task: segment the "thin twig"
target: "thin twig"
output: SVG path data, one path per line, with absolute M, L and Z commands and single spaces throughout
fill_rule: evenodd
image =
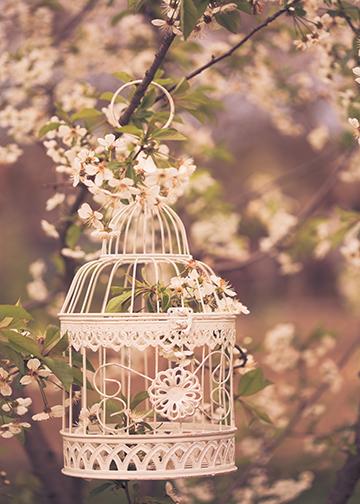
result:
M 128 504 L 132 504 L 132 501 L 129 490 L 129 483 L 128 481 L 124 481 L 122 487 L 125 493 L 128 503 Z
M 88 0 L 80 11 L 71 19 L 69 21 L 65 26 L 59 27 L 55 34 L 54 41 L 54 45 L 58 45 L 60 43 L 64 40 L 69 38 L 82 21 L 84 17 L 96 7 L 98 0 Z
M 355 440 L 354 444 L 355 452 L 349 452 L 347 457 L 343 465 L 337 473 L 336 481 L 329 494 L 327 504 L 346 504 L 354 492 L 357 484 L 360 478 L 360 405 L 359 405 L 356 424 L 355 427 Z
M 194 70 L 185 76 L 185 79 L 188 81 L 192 79 L 214 65 L 225 59 L 229 57 L 236 51 L 240 48 L 259 31 L 266 27 L 273 22 L 278 18 L 284 14 L 289 13 L 290 9 L 302 0 L 295 0 L 281 9 L 277 11 L 272 15 L 268 17 L 261 23 L 254 28 L 244 37 L 236 44 L 227 51 L 216 57 L 211 58 L 207 63 Z M 172 86 L 168 91 L 173 91 L 176 86 Z
M 339 6 L 339 10 L 342 16 L 340 17 L 343 17 L 348 25 L 356 36 L 359 36 L 360 34 L 360 29 L 354 25 L 352 20 L 348 13 L 346 12 L 346 8 L 343 3 L 342 0 L 337 0 L 338 6 Z
M 80 187 L 79 191 L 73 204 L 69 210 L 67 218 L 65 219 L 62 227 L 59 232 L 59 247 L 60 251 L 67 246 L 66 241 L 68 231 L 72 224 L 72 218 L 76 215 L 78 210 L 85 199 L 87 195 L 87 188 L 83 183 Z M 64 288 L 67 289 L 70 285 L 71 282 L 74 275 L 76 263 L 71 257 L 62 256 L 64 263 L 64 272 L 63 276 L 64 284 Z
M 333 160 L 333 157 L 336 151 L 335 149 L 329 149 L 315 156 L 309 161 L 304 162 L 287 170 L 265 183 L 257 189 L 250 189 L 243 192 L 239 195 L 239 199 L 237 201 L 237 208 L 241 207 L 246 204 L 254 198 L 260 197 L 275 187 L 285 185 L 288 181 L 293 182 L 294 177 L 299 178 L 306 176 L 310 170 L 312 173 L 316 170 L 321 170 L 327 167 L 328 163 Z M 323 163 L 319 164 L 320 159 Z M 318 164 L 318 167 L 314 165 Z
M 264 250 L 259 250 L 252 254 L 249 258 L 244 261 L 237 262 L 231 261 L 226 261 L 216 264 L 216 269 L 223 273 L 226 272 L 237 271 L 260 261 L 267 257 L 276 251 L 276 249 L 288 239 L 290 234 L 293 235 L 303 224 L 321 205 L 324 199 L 335 185 L 337 181 L 338 174 L 343 168 L 345 162 L 343 159 L 331 172 L 319 189 L 313 196 L 309 202 L 303 208 L 299 213 L 297 217 L 297 224 L 290 229 L 289 233 L 285 235 L 275 242 L 270 249 L 263 251 Z

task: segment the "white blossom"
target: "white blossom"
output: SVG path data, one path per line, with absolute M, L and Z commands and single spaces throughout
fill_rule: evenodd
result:
M 22 155 L 22 149 L 16 144 L 12 143 L 5 146 L 0 146 L 0 165 L 3 164 L 11 164 L 16 162 L 18 158 Z
M 16 435 L 21 433 L 23 429 L 26 429 L 31 427 L 31 425 L 27 422 L 19 422 L 15 421 L 13 422 L 12 422 L 0 425 L 0 434 L 2 438 L 8 439 L 13 437 Z
M 83 259 L 85 256 L 85 252 L 78 246 L 77 246 L 73 249 L 66 247 L 61 249 L 61 253 L 64 257 L 68 257 L 74 259 Z
M 51 374 L 50 370 L 43 366 L 38 358 L 32 358 L 27 361 L 27 374 L 20 379 L 20 383 L 23 385 L 28 385 L 36 383 L 38 379 L 44 378 L 48 378 Z
M 14 401 L 9 404 L 10 403 L 7 403 L 2 406 L 2 410 L 6 412 L 10 412 L 13 410 L 17 415 L 21 416 L 27 413 L 28 412 L 28 408 L 32 403 L 32 399 L 28 397 L 26 398 L 18 398 Z
M 12 390 L 10 384 L 12 381 L 12 377 L 4 368 L 0 367 L 0 394 L 3 396 L 11 396 L 12 392 Z
M 43 411 L 32 416 L 32 420 L 37 421 L 42 421 L 47 420 L 51 418 L 55 418 L 62 417 L 64 410 L 64 406 L 60 405 L 56 405 L 46 409 Z
M 47 211 L 51 211 L 53 210 L 64 202 L 65 198 L 65 194 L 61 193 L 55 193 L 52 197 L 47 200 L 46 205 L 46 209 Z
M 41 222 L 41 226 L 43 230 L 47 236 L 55 239 L 59 238 L 59 234 L 55 226 L 44 219 L 42 219 Z
M 94 211 L 88 203 L 83 203 L 78 211 L 78 214 L 80 218 L 88 224 L 93 226 L 96 228 L 100 229 L 102 228 L 101 219 L 103 218 L 103 214 L 101 212 L 95 211 Z

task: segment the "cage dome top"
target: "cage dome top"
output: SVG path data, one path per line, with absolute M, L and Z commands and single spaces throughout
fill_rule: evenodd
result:
M 111 232 L 103 241 L 102 252 L 102 256 L 119 255 L 126 256 L 137 255 L 159 255 L 166 254 L 170 256 L 176 256 L 180 255 L 186 258 L 191 259 L 185 228 L 181 220 L 171 207 L 161 202 L 155 205 L 150 205 L 140 201 L 136 201 L 123 207 L 115 213 L 110 223 Z
M 168 205 L 161 204 L 151 207 L 135 202 L 116 212 L 111 223 L 112 231 L 103 243 L 101 256 L 79 268 L 73 280 L 60 313 L 62 331 L 67 332 L 74 347 L 89 346 L 92 350 L 104 345 L 117 349 L 124 345 L 134 345 L 140 348 L 158 345 L 171 348 L 186 340 L 189 348 L 197 346 L 206 338 L 216 347 L 218 335 L 232 343 L 235 336 L 233 319 L 242 309 L 241 303 L 234 299 L 235 293 L 225 281 L 215 275 L 214 271 L 203 262 L 194 260 L 190 255 L 184 225 L 176 213 Z M 171 335 L 164 341 L 163 334 Z

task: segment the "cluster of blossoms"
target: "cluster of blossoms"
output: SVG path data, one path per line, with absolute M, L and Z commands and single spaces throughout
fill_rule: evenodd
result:
M 304 379 L 301 383 L 302 390 L 298 400 L 307 400 L 314 392 L 314 380 L 313 373 L 316 368 L 316 383 L 325 385 L 330 392 L 337 393 L 344 382 L 339 369 L 335 361 L 327 355 L 335 346 L 335 341 L 333 336 L 325 332 L 320 333 L 312 340 L 310 335 L 309 343 L 299 341 L 294 324 L 278 324 L 267 332 L 264 339 L 264 348 L 266 355 L 263 361 L 270 370 L 276 373 L 286 373 L 287 383 L 280 383 L 275 380 L 275 385 L 267 387 L 253 399 L 253 404 L 260 408 L 265 410 L 277 428 L 285 428 L 289 422 L 289 418 L 292 414 L 290 405 L 295 392 L 300 386 L 295 375 L 288 374 L 296 369 Z M 298 415 L 298 421 L 308 422 L 314 427 L 326 411 L 325 405 L 318 402 L 312 402 Z M 261 457 L 263 443 L 261 437 L 246 436 L 241 443 L 241 452 L 243 457 L 256 455 Z M 324 441 L 319 440 L 315 432 L 310 436 L 303 437 L 304 451 L 313 455 L 318 455 L 328 449 L 329 445 Z
M 258 191 L 257 187 L 260 187 L 259 196 L 254 198 L 248 205 L 246 210 L 248 217 L 257 219 L 266 230 L 267 236 L 260 238 L 259 245 L 261 250 L 267 252 L 272 251 L 275 258 L 280 266 L 280 270 L 283 275 L 289 275 L 297 273 L 302 269 L 302 265 L 291 257 L 288 252 L 276 249 L 283 239 L 288 236 L 298 223 L 298 219 L 294 213 L 294 203 L 290 198 L 286 197 L 278 187 L 273 187 L 271 183 L 269 189 L 263 193 L 261 190 L 262 186 L 266 186 L 268 182 L 266 176 L 260 176 L 252 182 L 256 193 Z
M 359 217 L 356 212 L 345 212 L 339 211 L 331 215 L 326 219 L 322 219 L 317 223 L 315 228 L 316 236 L 316 244 L 314 245 L 313 254 L 318 259 L 322 259 L 335 249 L 339 249 L 341 255 L 344 260 L 342 270 L 338 280 L 339 289 L 350 306 L 359 307 L 359 293 L 358 284 L 360 273 L 360 248 Z
M 211 219 L 206 216 L 195 221 L 191 228 L 191 236 L 196 248 L 204 254 L 208 253 L 215 256 L 239 260 L 244 260 L 249 256 L 248 245 L 248 240 L 244 237 L 240 237 L 238 231 L 241 218 L 235 213 L 227 213 L 219 212 L 211 215 Z
M 285 323 L 277 325 L 266 333 L 264 341 L 264 346 L 267 354 L 263 362 L 274 371 L 280 373 L 294 369 L 299 365 L 300 361 L 305 364 L 307 368 L 311 369 L 318 365 L 319 375 L 323 382 L 328 383 L 330 373 L 334 382 L 334 392 L 341 383 L 341 379 L 336 364 L 332 360 L 328 358 L 318 364 L 336 344 L 334 339 L 330 334 L 324 333 L 319 342 L 315 345 L 308 345 L 304 348 L 301 348 L 301 344 L 297 341 L 295 325 L 288 323 Z
M 178 0 L 163 0 L 164 19 L 153 19 L 152 24 L 157 27 L 166 32 L 181 36 L 183 36 L 181 24 L 181 2 Z M 207 28 L 220 28 L 217 16 L 223 14 L 230 13 L 236 11 L 237 7 L 236 3 L 226 3 L 215 6 L 211 5 L 207 6 L 204 12 L 195 25 L 191 36 L 196 37 Z
M 166 494 L 173 503 L 178 504 L 192 504 L 194 501 L 202 503 L 212 503 L 216 497 L 216 492 L 213 484 L 208 481 L 199 482 L 195 485 L 188 485 L 183 478 L 176 481 L 176 489 L 171 482 L 166 482 L 165 489 Z
M 0 405 L 2 421 L 0 428 L 0 436 L 4 438 L 10 438 L 23 432 L 23 430 L 31 427 L 30 423 L 20 418 L 28 413 L 33 400 L 29 397 L 18 397 L 18 392 L 13 391 L 12 384 L 19 381 L 20 386 L 39 386 L 43 388 L 49 383 L 54 383 L 56 378 L 50 370 L 37 358 L 29 358 L 26 363 L 26 371 L 21 373 L 18 368 L 7 361 L 2 361 L 4 367 L 0 367 Z M 63 412 L 63 406 L 49 406 L 45 404 L 45 411 L 32 415 L 32 420 L 36 421 L 56 417 L 62 416 Z M 5 323 L 6 319 L 1 322 Z
M 268 477 L 264 470 L 260 469 L 254 473 L 246 487 L 236 491 L 234 494 L 235 501 L 244 504 L 253 504 L 254 502 L 270 504 L 280 504 L 293 501 L 296 498 L 311 487 L 314 477 L 313 473 L 307 471 L 300 474 L 298 479 L 280 479 L 273 483 L 270 482 Z
M 295 334 L 295 326 L 292 324 L 279 324 L 266 333 L 264 343 L 265 349 L 267 353 L 264 362 L 272 369 L 277 372 L 282 372 L 286 370 L 293 369 L 296 365 L 300 357 L 300 353 L 293 345 Z
M 202 311 L 216 311 L 249 314 L 248 308 L 235 298 L 236 294 L 225 280 L 215 275 L 206 275 L 203 271 L 199 270 L 195 267 L 190 267 L 188 273 L 184 276 L 176 276 L 171 279 L 168 287 L 171 297 L 177 305 L 184 303 L 191 306 L 195 303 L 201 306 Z
M 341 254 L 343 255 L 346 260 L 353 268 L 360 269 L 360 222 L 358 222 L 347 232 L 344 238 L 343 244 L 340 249 Z
M 142 140 L 139 136 L 124 134 L 117 139 L 113 133 L 106 134 L 103 138 L 94 138 L 85 128 L 78 126 L 71 127 L 54 116 L 49 124 L 57 127 L 46 134 L 45 146 L 48 154 L 57 165 L 57 171 L 70 177 L 74 187 L 81 183 L 86 186 L 96 202 L 101 205 L 103 212 L 93 211 L 89 204 L 84 204 L 79 211 L 79 218 L 94 228 L 100 234 L 107 231 L 106 223 L 111 217 L 112 211 L 122 205 L 138 201 L 151 207 L 162 202 L 173 203 L 184 191 L 190 177 L 196 168 L 192 158 L 181 159 L 170 165 L 170 156 L 168 147 L 155 140 Z M 43 222 L 43 227 L 46 227 L 47 234 L 56 237 L 56 231 Z M 59 204 L 62 200 L 62 196 L 58 194 L 54 203 Z M 166 166 L 166 168 L 158 167 L 156 163 Z
M 259 197 L 255 198 L 248 204 L 247 211 L 250 216 L 255 217 L 266 227 L 268 235 L 260 240 L 260 248 L 265 251 L 268 250 L 288 234 L 291 229 L 297 224 L 297 218 L 289 210 L 293 206 L 291 200 L 287 197 L 278 188 L 274 188 L 260 195 Z M 260 181 L 254 180 L 255 190 Z
M 301 35 L 301 39 L 294 40 L 294 45 L 299 49 L 305 50 L 320 43 L 325 39 L 330 38 L 330 28 L 335 25 L 334 20 L 328 13 L 322 15 L 313 17 L 310 21 L 305 21 L 305 30 Z

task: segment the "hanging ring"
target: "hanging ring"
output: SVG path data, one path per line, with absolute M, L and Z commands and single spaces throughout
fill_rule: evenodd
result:
M 165 129 L 169 127 L 174 117 L 175 113 L 175 106 L 174 101 L 171 95 L 167 89 L 161 85 L 154 81 L 149 84 L 156 87 L 162 91 L 166 97 L 168 101 L 170 109 L 169 116 L 165 124 L 160 129 Z M 135 84 L 139 84 L 143 81 L 140 79 L 125 83 L 116 90 L 111 100 L 109 107 L 112 118 L 117 125 L 121 128 L 121 125 L 118 119 L 115 115 L 114 108 L 116 99 L 123 90 Z

